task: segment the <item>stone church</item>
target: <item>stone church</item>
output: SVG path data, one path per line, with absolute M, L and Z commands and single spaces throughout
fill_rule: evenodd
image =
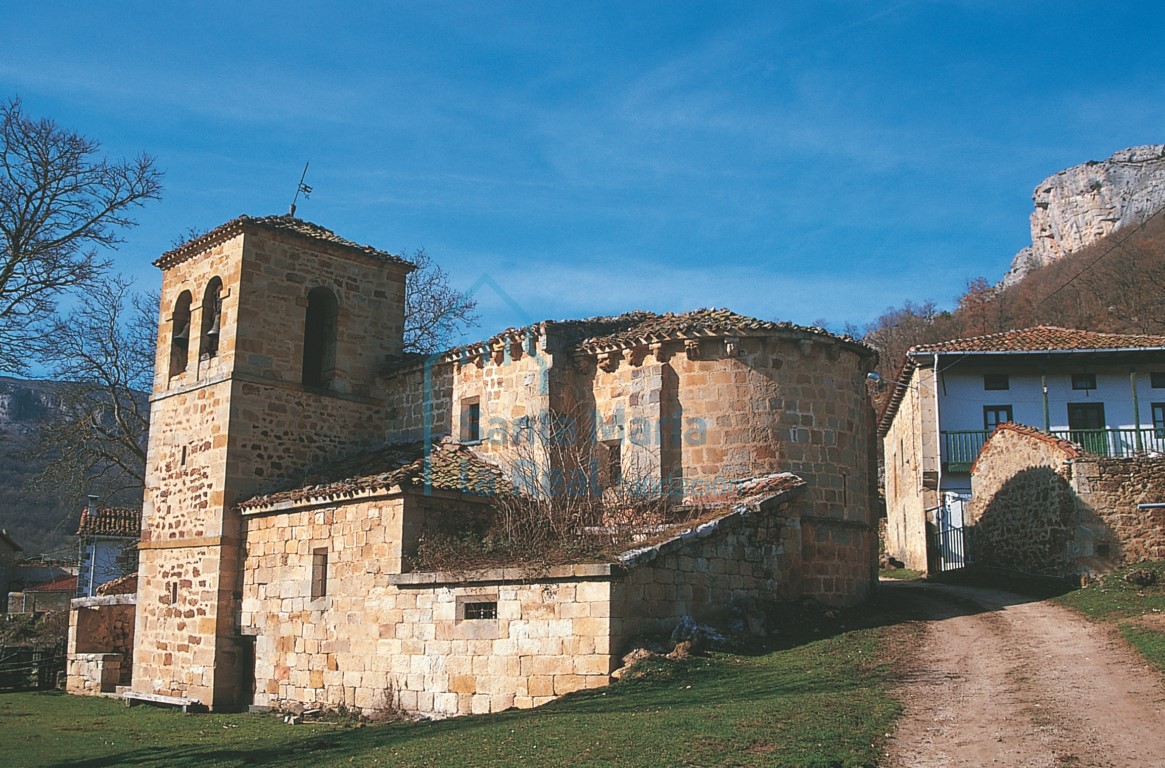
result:
M 372 711 L 390 708 L 441 716 L 537 705 L 568 692 L 607 684 L 631 637 L 669 630 L 685 616 L 710 620 L 736 601 L 812 598 L 838 606 L 865 598 L 876 579 L 875 460 L 871 411 L 864 382 L 876 355 L 859 342 L 818 329 L 752 319 L 722 309 L 660 315 L 645 312 L 511 328 L 485 341 L 427 357 L 403 353 L 404 291 L 411 263 L 294 217 L 240 217 L 165 254 L 155 262 L 163 274 L 129 695 L 176 697 L 219 709 L 304 705 Z M 489 515 L 491 492 L 524 476 L 536 494 L 579 473 L 605 489 L 630 477 L 682 502 L 704 502 L 711 515 L 609 562 L 582 562 L 546 568 L 512 567 L 453 573 L 415 570 L 412 558 L 427 532 L 455 530 L 466 520 Z M 549 457 L 519 469 L 523 434 L 567 413 L 582 414 L 600 460 L 593 469 L 565 466 Z

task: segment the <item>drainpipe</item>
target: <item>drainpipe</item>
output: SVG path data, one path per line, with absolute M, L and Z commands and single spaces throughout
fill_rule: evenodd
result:
M 88 581 L 86 596 L 90 597 L 94 596 L 95 586 L 96 555 L 95 544 L 91 541 L 89 545 L 90 551 Z M 88 512 L 91 517 L 96 515 L 98 496 L 91 494 L 88 497 Z
M 1052 416 L 1050 412 L 1047 408 L 1047 370 L 1039 374 L 1039 386 L 1043 388 L 1044 392 L 1044 432 L 1052 432 Z
M 1137 388 L 1137 379 L 1136 366 L 1130 368 L 1130 380 L 1133 408 L 1133 413 L 1135 449 L 1138 454 L 1143 452 L 1143 445 L 1139 412 L 1139 406 Z
M 937 478 L 936 489 L 938 506 L 943 505 L 942 486 L 942 462 L 941 458 L 942 448 L 941 426 L 939 410 L 939 353 L 934 353 L 933 379 L 934 417 L 935 425 L 936 445 L 938 449 Z

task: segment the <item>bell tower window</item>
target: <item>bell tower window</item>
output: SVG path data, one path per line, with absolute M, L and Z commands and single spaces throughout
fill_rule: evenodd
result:
M 334 293 L 326 287 L 317 287 L 309 291 L 305 322 L 302 384 L 307 387 L 324 388 L 335 376 L 338 303 Z
M 189 291 L 183 291 L 179 296 L 174 308 L 171 323 L 171 337 L 169 375 L 173 377 L 182 373 L 186 370 L 189 353 L 191 310 L 192 298 Z
M 200 359 L 205 360 L 216 357 L 219 349 L 219 340 L 221 329 L 222 281 L 216 277 L 210 281 L 205 291 L 202 307 L 202 330 L 200 352 Z

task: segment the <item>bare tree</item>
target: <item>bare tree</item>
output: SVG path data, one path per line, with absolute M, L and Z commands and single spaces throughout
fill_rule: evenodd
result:
M 418 268 L 406 278 L 404 333 L 404 347 L 406 351 L 430 354 L 445 349 L 458 332 L 476 324 L 478 317 L 475 312 L 477 302 L 471 296 L 450 287 L 446 272 L 428 256 L 421 247 L 408 257 Z
M 137 223 L 127 215 L 129 210 L 161 196 L 161 173 L 155 168 L 153 158 L 143 154 L 132 160 L 112 161 L 98 157 L 100 144 L 58 126 L 53 120 L 26 117 L 19 99 L 12 99 L 0 105 L 0 370 L 19 372 L 26 368 L 25 344 L 40 333 L 40 325 L 51 317 L 61 291 L 90 286 L 109 266 L 97 253 L 121 242 L 120 231 Z
M 147 393 L 152 386 L 158 297 L 133 293 L 130 281 L 117 277 L 100 281 L 86 300 L 66 318 L 56 318 L 35 348 L 53 378 L 71 384 L 61 390 L 62 401 L 54 419 L 42 430 L 41 451 L 51 461 L 36 483 L 67 498 L 80 498 L 92 488 L 108 499 L 144 488 L 145 453 L 149 422 Z

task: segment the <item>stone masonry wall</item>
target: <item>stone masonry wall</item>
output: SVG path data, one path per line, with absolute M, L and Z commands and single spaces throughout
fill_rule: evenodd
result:
M 615 615 L 622 620 L 615 650 L 626 653 L 628 643 L 638 635 L 669 634 L 685 615 L 699 622 L 722 626 L 730 610 L 743 602 L 796 600 L 802 596 L 801 549 L 801 524 L 795 510 L 786 505 L 781 511 L 739 513 L 720 523 L 714 535 L 671 542 L 672 546 L 661 547 L 655 559 L 633 565 L 624 580 L 613 583 Z
M 802 595 L 832 606 L 849 606 L 866 599 L 877 579 L 877 529 L 861 523 L 806 516 L 801 518 L 801 573 Z
M 1083 457 L 1075 462 L 1073 469 L 1073 487 L 1082 505 L 1098 517 L 1111 537 L 1106 556 L 1121 562 L 1136 562 L 1141 560 L 1165 558 L 1165 509 L 1139 509 L 1138 504 L 1165 503 L 1165 458 L 1113 458 Z M 1092 545 L 1107 543 L 1098 539 Z
M 256 704 L 279 707 L 295 703 L 354 708 L 368 713 L 397 706 L 408 711 L 441 716 L 537 705 L 568 691 L 606 683 L 613 666 L 610 651 L 609 585 L 603 572 L 597 581 L 578 578 L 573 570 L 539 582 L 512 571 L 466 585 L 464 573 L 438 583 L 436 574 L 401 574 L 405 517 L 437 514 L 420 507 L 406 515 L 414 500 L 399 497 L 249 517 L 242 620 L 243 633 L 255 635 Z M 313 551 L 328 549 L 327 595 L 311 599 Z M 497 619 L 465 619 L 465 602 L 496 602 Z
M 974 555 L 976 563 L 1056 575 L 1103 570 L 1120 563 L 1165 557 L 1165 509 L 1139 509 L 1137 504 L 1156 503 L 1165 498 L 1165 458 L 1107 458 L 1083 454 L 1079 448 L 1032 429 L 1006 426 L 993 433 L 976 462 L 972 475 L 973 496 L 968 508 L 968 522 L 974 525 Z
M 937 446 L 925 438 L 933 429 L 924 429 L 923 425 L 934 425 L 934 401 L 930 372 L 925 369 L 914 369 L 909 382 L 903 383 L 902 400 L 890 429 L 883 439 L 883 466 L 887 516 L 887 525 L 885 542 L 887 554 L 903 562 L 906 568 L 925 572 L 928 567 L 926 543 L 927 510 L 937 506 L 937 492 L 923 486 L 924 472 L 938 470 Z
M 1067 462 L 1074 456 L 1072 447 L 1052 438 L 1009 429 L 998 429 L 986 442 L 972 470 L 972 498 L 966 509 L 966 523 L 973 526 L 973 557 L 976 564 L 1008 568 L 1026 572 L 1056 575 L 1068 569 L 1073 557 L 1071 543 L 1079 521 L 1073 492 L 1069 484 L 1071 470 Z
M 128 685 L 131 679 L 134 636 L 135 595 L 115 595 L 113 596 L 76 599 L 72 601 L 68 636 L 66 689 L 71 693 L 89 695 L 112 692 L 117 685 Z
M 427 427 L 432 440 L 453 435 L 452 396 L 454 367 L 452 363 L 434 361 L 427 366 L 422 363 L 395 370 L 386 376 L 386 395 L 385 406 L 386 418 L 385 443 L 397 443 L 419 441 L 424 439 Z

